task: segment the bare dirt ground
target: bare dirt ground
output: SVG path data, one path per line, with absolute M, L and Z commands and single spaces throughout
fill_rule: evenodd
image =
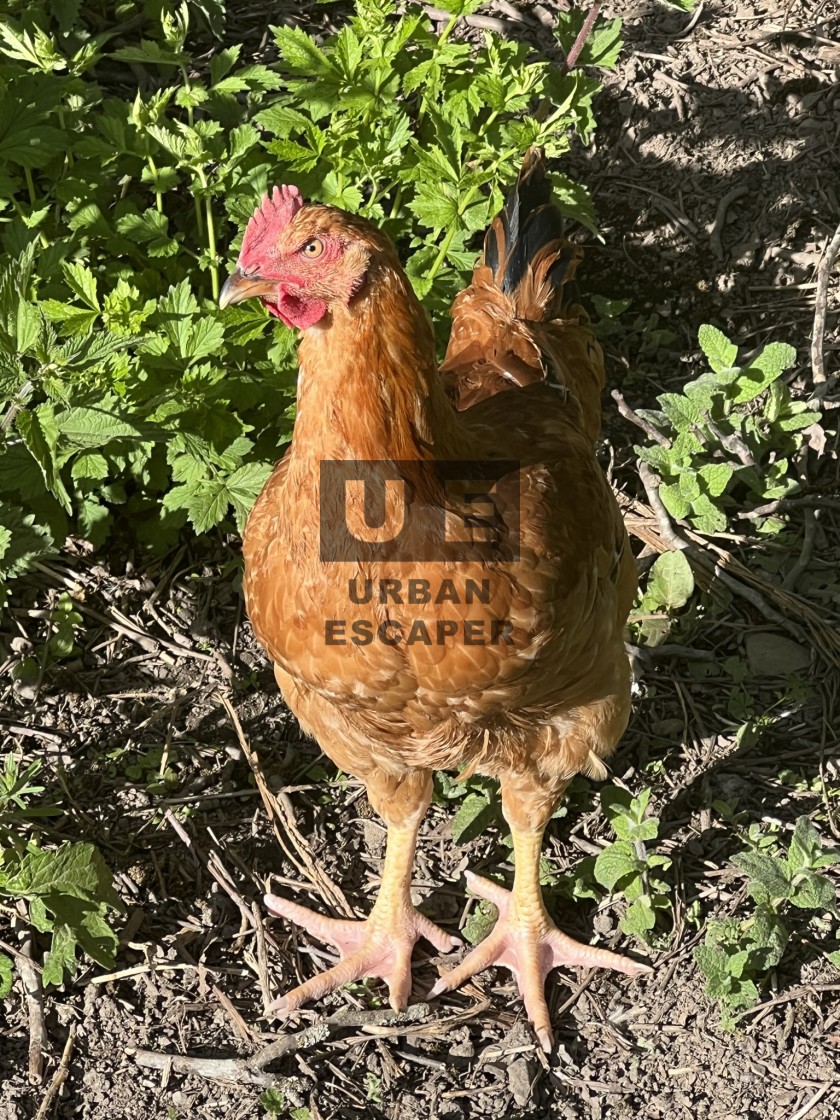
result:
M 243 617 L 230 544 L 204 554 L 185 549 L 147 572 L 124 560 L 56 563 L 10 617 L 3 680 L 20 649 L 43 643 L 38 612 L 65 580 L 82 590 L 86 627 L 80 656 L 46 672 L 34 698 L 0 684 L 0 709 L 11 747 L 44 761 L 48 791 L 66 810 L 44 826 L 53 839 L 91 839 L 101 847 L 126 906 L 120 954 L 111 978 L 83 963 L 74 981 L 44 999 L 52 1076 L 71 1033 L 68 1076 L 50 1114 L 89 1120 L 264 1117 L 258 1094 L 275 1083 L 296 1120 L 342 1117 L 533 1117 L 655 1120 L 829 1120 L 840 1107 L 840 979 L 801 925 L 762 999 L 731 1031 L 724 1030 L 691 955 L 700 934 L 690 917 L 697 901 L 705 917 L 739 913 L 743 883 L 728 861 L 741 842 L 712 802 L 736 804 L 744 822 L 790 822 L 810 812 L 827 838 L 838 835 L 837 674 L 794 607 L 769 622 L 756 602 L 735 595 L 725 611 L 703 599 L 670 634 L 671 656 L 639 661 L 636 710 L 613 769 L 630 787 L 653 786 L 663 852 L 673 858 L 677 928 L 651 956 L 655 972 L 636 982 L 610 976 L 555 975 L 550 986 L 558 1046 L 547 1062 L 535 1048 L 507 972 L 490 973 L 400 1025 L 381 1015 L 378 986 L 356 986 L 293 1018 L 285 1037 L 263 1012 L 270 999 L 324 962 L 322 949 L 283 923 L 267 921 L 258 903 L 266 882 L 322 910 L 366 912 L 378 881 L 384 834 L 358 784 L 345 778 L 298 733 Z M 598 143 L 572 155 L 569 172 L 591 186 L 605 241 L 591 246 L 581 279 L 591 292 L 634 301 L 609 341 L 610 376 L 632 406 L 650 405 L 658 392 L 695 376 L 697 327 L 711 321 L 748 348 L 774 338 L 798 347 L 797 386 L 809 384 L 815 268 L 839 218 L 840 22 L 833 4 L 812 0 L 708 0 L 691 14 L 653 3 L 604 5 L 625 19 L 626 48 L 598 103 Z M 455 930 L 469 911 L 462 882 L 465 867 L 510 870 L 498 829 L 462 846 L 451 842 L 451 807 L 436 805 L 428 814 L 416 867 L 415 888 L 427 914 Z M 0 1011 L 0 1120 L 40 1117 L 47 1086 L 27 1082 L 28 1019 L 19 983 Z M 558 881 L 608 837 L 593 784 L 581 782 L 545 846 Z M 840 613 L 838 514 L 825 511 L 817 547 L 795 590 L 833 628 Z M 555 887 L 552 903 L 562 925 L 581 937 L 630 947 L 616 930 L 623 906 L 571 902 Z M 608 403 L 604 460 L 629 499 L 638 495 L 632 446 L 639 434 Z M 780 544 L 756 551 L 737 539 L 722 542 L 770 580 L 789 570 L 802 551 L 800 523 Z M 268 1067 L 226 1066 L 209 1079 L 181 1072 L 176 1057 L 244 1060 L 280 1036 L 286 1050 Z M 482 9 L 505 21 L 508 32 L 545 43 L 536 8 L 519 4 L 530 20 L 511 22 L 510 4 Z M 765 655 L 784 638 L 812 659 L 794 675 Z M 829 372 L 840 364 L 834 279 L 824 354 Z M 416 999 L 432 984 L 438 963 L 418 952 Z M 747 712 L 763 717 L 758 737 L 734 736 Z M 254 766 L 277 796 L 268 799 L 281 845 L 255 782 Z M 157 1070 L 139 1065 L 140 1049 L 162 1055 Z

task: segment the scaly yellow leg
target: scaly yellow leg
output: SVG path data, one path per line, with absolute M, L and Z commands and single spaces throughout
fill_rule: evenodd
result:
M 539 866 L 543 829 L 527 830 L 513 826 L 512 833 L 515 863 L 515 874 L 512 892 L 491 881 L 468 871 L 467 882 L 473 892 L 495 904 L 499 911 L 499 918 L 492 932 L 468 954 L 462 963 L 439 979 L 429 993 L 430 998 L 458 987 L 475 974 L 492 965 L 502 965 L 513 971 L 528 1015 L 543 1049 L 551 1051 L 553 1036 L 545 994 L 545 983 L 548 972 L 558 965 L 610 968 L 632 976 L 651 971 L 649 967 L 608 951 L 577 942 L 559 931 L 544 907 L 539 881 Z
M 389 827 L 381 886 L 370 916 L 364 922 L 330 919 L 296 903 L 274 895 L 265 895 L 265 904 L 272 914 L 286 918 L 305 928 L 312 935 L 335 946 L 340 953 L 340 963 L 280 997 L 270 1008 L 276 1012 L 291 1012 L 307 1001 L 320 998 L 346 984 L 368 976 L 380 977 L 388 983 L 391 1006 L 396 1010 L 404 1009 L 412 992 L 411 958 L 414 945 L 421 936 L 443 953 L 461 944 L 459 939 L 447 933 L 417 911 L 411 900 L 410 889 L 416 843 L 421 816 L 418 820 L 407 825 Z

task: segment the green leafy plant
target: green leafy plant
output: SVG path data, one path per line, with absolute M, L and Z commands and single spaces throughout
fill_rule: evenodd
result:
M 476 0 L 444 0 L 452 18 L 438 35 L 419 7 L 400 13 L 393 0 L 357 0 L 355 15 L 338 33 L 318 44 L 298 27 L 273 28 L 280 59 L 272 66 L 243 63 L 241 47 L 213 45 L 224 6 L 167 1 L 144 8 L 129 23 L 86 5 L 17 4 L 0 17 L 0 437 L 0 590 L 71 535 L 99 548 L 116 529 L 144 548 L 169 548 L 186 526 L 196 533 L 239 528 L 291 429 L 296 376 L 293 332 L 276 328 L 258 305 L 219 310 L 215 298 L 254 205 L 273 182 L 296 181 L 308 197 L 364 213 L 396 240 L 418 292 L 438 318 L 470 273 L 479 235 L 516 173 L 525 148 L 539 142 L 551 157 L 565 152 L 574 133 L 586 139 L 595 125 L 591 101 L 599 86 L 589 69 L 564 72 L 519 44 L 486 35 L 478 51 L 453 37 L 459 14 L 476 9 Z M 597 22 L 578 61 L 590 67 L 613 65 L 620 47 L 619 21 Z M 591 226 L 591 211 L 585 189 L 558 174 L 554 184 L 563 209 Z M 557 37 L 568 47 L 582 24 L 582 12 L 558 13 Z
M 581 861 L 572 888 L 573 896 L 601 899 L 603 891 L 623 895 L 628 905 L 619 925 L 622 932 L 632 935 L 647 944 L 652 944 L 656 936 L 657 919 L 671 911 L 670 885 L 660 877 L 672 864 L 669 858 L 649 849 L 650 843 L 657 840 L 659 832 L 659 818 L 647 815 L 652 791 L 646 787 L 636 797 L 622 787 L 609 786 L 602 788 L 600 796 L 601 807 L 617 838 L 596 856 Z
M 715 326 L 703 325 L 698 340 L 712 370 L 685 384 L 681 393 L 661 393 L 656 410 L 639 410 L 639 414 L 658 432 L 658 442 L 636 448 L 638 456 L 656 470 L 662 482 L 658 492 L 666 508 L 675 518 L 687 521 L 699 531 L 714 534 L 729 528 L 729 513 L 748 502 L 759 504 L 794 493 L 800 484 L 791 459 L 802 443 L 801 430 L 819 421 L 820 414 L 803 401 L 794 401 L 782 375 L 795 364 L 795 349 L 783 343 L 770 343 L 745 366 L 737 365 L 737 348 Z M 760 530 L 776 532 L 783 524 L 776 518 L 769 517 L 756 522 Z
M 44 792 L 44 786 L 32 783 L 41 768 L 39 763 L 32 763 L 22 770 L 18 758 L 10 754 L 5 757 L 0 783 L 0 896 L 13 904 L 23 904 L 23 912 L 36 931 L 51 934 L 48 956 L 41 975 L 44 984 L 62 984 L 66 976 L 75 975 L 79 948 L 103 967 L 113 967 L 118 938 L 107 920 L 109 910 L 122 910 L 122 905 L 113 888 L 111 875 L 97 849 L 90 843 L 65 842 L 55 848 L 44 848 L 34 840 L 22 840 L 21 822 L 53 811 L 45 806 L 30 806 L 29 799 Z M 10 959 L 0 954 L 0 993 L 7 994 L 11 976 Z
M 655 645 L 665 640 L 670 630 L 672 616 L 688 603 L 694 591 L 695 584 L 691 566 L 682 551 L 669 551 L 658 556 L 649 570 L 646 587 L 641 596 L 633 617 L 639 634 L 648 645 Z
M 479 836 L 491 825 L 503 822 L 498 781 L 480 776 L 473 776 L 462 783 L 442 772 L 435 775 L 435 791 L 437 799 L 444 802 L 459 802 L 451 823 L 453 839 L 458 843 L 465 843 Z
M 706 993 L 721 1004 L 721 1017 L 725 1025 L 734 1026 L 733 1012 L 749 1007 L 759 999 L 759 988 L 769 973 L 782 959 L 789 940 L 788 923 L 795 910 L 830 913 L 835 919 L 840 918 L 834 884 L 822 871 L 840 861 L 840 852 L 824 848 L 820 836 L 807 816 L 797 819 L 786 854 L 779 849 L 775 835 L 761 836 L 759 826 L 749 827 L 750 847 L 733 858 L 732 862 L 746 877 L 746 891 L 756 906 L 746 918 L 730 917 L 709 922 L 704 943 L 695 949 L 695 961 L 707 981 Z M 832 962 L 840 966 L 840 953 L 828 954 Z

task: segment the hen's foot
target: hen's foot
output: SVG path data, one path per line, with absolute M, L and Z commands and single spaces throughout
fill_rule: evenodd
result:
M 273 1003 L 270 1010 L 274 1012 L 292 1012 L 309 1000 L 318 999 L 347 984 L 366 977 L 377 977 L 387 982 L 391 1007 L 402 1011 L 407 1005 L 412 986 L 411 958 L 414 945 L 422 936 L 442 953 L 461 945 L 460 939 L 447 933 L 408 904 L 396 908 L 376 905 L 367 921 L 339 920 L 328 918 L 296 903 L 274 895 L 265 895 L 264 902 L 270 913 L 291 920 L 315 937 L 334 946 L 340 954 L 340 963 L 290 991 Z
M 652 971 L 650 967 L 606 950 L 579 943 L 558 930 L 540 902 L 537 906 L 517 907 L 511 892 L 483 877 L 467 871 L 467 884 L 474 893 L 496 905 L 499 911 L 499 918 L 492 932 L 467 955 L 460 965 L 442 976 L 428 993 L 431 998 L 456 988 L 485 968 L 495 964 L 507 967 L 513 974 L 540 1044 L 548 1053 L 554 1043 L 545 993 L 545 981 L 550 970 L 559 965 L 610 968 L 632 976 Z

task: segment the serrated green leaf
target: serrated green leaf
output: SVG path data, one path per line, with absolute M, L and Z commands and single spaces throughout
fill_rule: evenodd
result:
M 656 915 L 651 903 L 649 895 L 641 894 L 628 908 L 618 926 L 624 933 L 635 936 L 643 941 L 647 941 L 649 932 L 656 926 Z
M 62 923 L 55 926 L 50 946 L 48 957 L 44 965 L 42 979 L 44 985 L 61 985 L 64 981 L 65 975 L 71 977 L 75 974 L 77 965 L 76 958 L 76 952 L 77 940 L 70 926 Z
M 53 539 L 48 529 L 37 523 L 35 514 L 26 512 L 0 500 L 0 524 L 2 528 L 5 545 L 0 556 L 0 575 L 6 577 L 19 575 L 28 570 L 31 561 L 52 552 Z
M 93 844 L 66 842 L 56 851 L 41 850 L 29 851 L 22 859 L 16 872 L 5 888 L 12 896 L 25 898 L 35 896 L 46 898 L 58 895 L 67 895 L 86 900 L 100 901 L 119 909 L 121 904 L 111 885 L 111 876 L 98 850 Z
M 792 873 L 796 875 L 799 871 L 814 868 L 816 860 L 821 853 L 821 840 L 819 834 L 810 819 L 804 815 L 797 818 L 788 851 L 788 864 Z
M 709 534 L 713 534 L 725 531 L 727 527 L 727 520 L 725 515 L 711 500 L 707 495 L 701 493 L 691 504 L 690 520 L 699 531 Z
M 226 479 L 226 488 L 235 511 L 237 520 L 237 526 L 241 532 L 246 519 L 257 497 L 273 471 L 273 464 L 259 462 L 245 463 Z
M 140 44 L 119 49 L 109 56 L 116 61 L 135 62 L 155 65 L 172 66 L 178 66 L 187 60 L 181 52 L 166 49 L 154 41 L 146 40 L 141 40 Z
M 728 958 L 726 953 L 717 946 L 710 944 L 703 944 L 695 947 L 694 956 L 696 963 L 705 977 L 710 983 L 709 995 L 713 995 L 717 992 L 710 989 L 715 988 L 725 980 L 728 971 L 727 966 Z
M 690 510 L 690 505 L 683 496 L 678 484 L 662 483 L 659 488 L 659 494 L 667 510 L 675 519 L 682 520 L 687 516 Z
M 717 497 L 725 491 L 733 474 L 733 468 L 726 464 L 715 463 L 705 465 L 699 468 L 698 475 L 701 480 L 706 491 L 711 497 Z
M 71 512 L 72 506 L 70 497 L 61 479 L 56 457 L 55 442 L 52 432 L 46 433 L 42 419 L 42 413 L 23 408 L 16 417 L 16 424 L 28 449 L 40 468 L 47 488 L 67 512 Z M 44 411 L 43 420 L 47 419 Z
M 127 214 L 117 220 L 117 230 L 130 240 L 144 246 L 151 257 L 167 257 L 176 254 L 178 250 L 178 243 L 168 235 L 168 217 L 154 209 L 150 208 L 144 212 Z
M 447 228 L 459 219 L 458 194 L 447 184 L 428 184 L 420 183 L 415 196 L 409 203 L 409 207 L 422 223 L 436 230 Z
M 836 911 L 837 895 L 833 883 L 825 876 L 813 871 L 804 871 L 795 876 L 791 893 L 789 897 L 791 902 L 800 909 L 827 910 Z
M 71 289 L 89 309 L 95 312 L 100 309 L 97 291 L 97 281 L 89 269 L 84 264 L 67 261 L 63 264 L 64 275 Z
M 300 28 L 292 27 L 272 26 L 271 30 L 284 64 L 284 68 L 287 73 L 313 80 L 335 77 L 335 71 L 328 57 L 319 49 L 311 38 Z
M 116 410 L 114 397 L 104 398 L 102 407 L 77 406 L 56 415 L 56 425 L 63 443 L 76 448 L 93 448 L 102 447 L 111 442 L 124 439 L 133 440 L 148 438 L 148 433 L 126 418 Z
M 224 483 L 219 479 L 199 484 L 190 496 L 187 505 L 188 515 L 197 533 L 201 533 L 213 528 L 223 520 L 230 504 L 230 498 Z

